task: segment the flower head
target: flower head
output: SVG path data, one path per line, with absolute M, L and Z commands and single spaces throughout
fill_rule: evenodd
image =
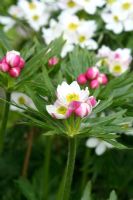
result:
M 60 85 L 57 87 L 57 91 L 56 96 L 57 94 L 57 99 L 54 104 L 55 105 L 48 105 L 47 104 L 46 109 L 51 116 L 55 118 L 61 119 L 65 119 L 71 116 L 72 113 L 82 118 L 87 116 L 90 114 L 91 114 L 93 106 L 89 98 L 89 91 L 87 87 L 85 90 L 81 90 L 77 82 L 75 81 L 70 84 L 70 85 L 65 82 L 64 82 Z

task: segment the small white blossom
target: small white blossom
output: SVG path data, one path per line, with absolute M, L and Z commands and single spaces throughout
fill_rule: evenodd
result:
M 34 109 L 35 109 L 35 106 L 31 98 L 26 95 L 26 94 L 18 92 L 13 92 L 11 95 L 11 102 L 12 102 L 23 108 L 26 108 L 26 106 L 30 107 Z M 17 107 L 13 105 L 11 105 L 10 108 L 11 110 L 16 111 L 23 112 L 23 111 L 22 109 Z
M 90 138 L 86 141 L 86 146 L 90 148 L 95 148 L 95 151 L 96 155 L 100 156 L 101 155 L 108 149 L 112 148 L 113 146 L 109 143 L 108 143 L 105 141 L 103 141 L 97 138 L 92 138 L 94 137 Z

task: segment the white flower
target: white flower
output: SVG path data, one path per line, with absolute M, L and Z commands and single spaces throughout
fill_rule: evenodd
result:
M 18 92 L 13 92 L 11 95 L 11 101 L 21 107 L 26 108 L 26 106 L 30 107 L 34 109 L 35 109 L 35 106 L 31 98 L 26 95 L 26 94 Z M 22 112 L 23 110 L 13 105 L 11 105 L 10 108 L 11 110 L 16 111 Z
M 105 46 L 102 46 L 100 50 L 99 48 L 98 55 L 99 56 L 97 57 L 102 58 L 97 64 L 97 66 L 101 66 L 103 63 L 108 66 L 108 68 L 111 74 L 115 76 L 119 76 L 123 73 L 129 69 L 129 66 L 132 60 L 131 51 L 131 50 L 126 48 L 124 49 L 119 48 L 114 51 Z
M 93 39 L 97 26 L 95 21 L 93 20 L 80 20 L 79 17 L 73 14 L 68 13 L 64 11 L 64 12 L 61 13 L 58 18 L 58 22 L 53 19 L 50 20 L 49 28 L 44 28 L 42 29 L 43 33 L 43 37 L 46 43 L 48 44 L 55 39 L 62 35 L 64 40 L 66 41 L 61 53 L 61 56 L 64 57 L 66 56 L 68 52 L 72 51 L 75 45 L 79 45 L 83 48 L 85 47 L 89 49 L 95 49 L 97 48 L 97 44 Z
M 10 15 L 16 18 L 20 18 L 20 19 L 24 17 L 24 14 L 22 10 L 19 6 L 13 5 L 9 7 L 8 12 Z
M 61 57 L 64 58 L 68 53 L 73 51 L 74 47 L 74 45 L 70 43 L 66 42 L 62 49 L 61 53 Z
M 67 105 L 68 105 L 73 101 L 77 101 L 84 102 L 88 100 L 89 92 L 88 88 L 84 89 L 86 90 L 81 90 L 77 82 L 76 81 L 72 82 L 69 86 L 66 82 L 64 82 L 60 85 L 57 88 L 57 97 L 60 102 L 62 102 L 62 104 Z
M 78 29 L 77 30 L 75 42 L 75 44 L 77 44 L 81 46 L 83 48 L 87 47 L 89 49 L 96 49 L 98 45 L 97 44 L 92 38 L 93 37 L 97 27 L 95 21 L 92 20 L 88 21 L 82 20 L 80 25 Z
M 45 39 L 46 44 L 48 44 L 60 36 L 61 36 L 62 32 L 62 27 L 58 22 L 53 19 L 51 19 L 49 23 L 49 28 L 44 28 L 42 29 L 43 35 L 44 41 Z
M 4 25 L 4 31 L 7 31 L 12 28 L 15 24 L 15 20 L 14 20 L 10 17 L 0 16 L 0 24 Z
M 81 7 L 81 8 L 87 12 L 87 13 L 91 14 L 95 14 L 97 7 L 102 7 L 104 5 L 105 1 L 103 0 L 95 0 L 97 1 L 93 0 L 84 0 L 78 1 L 80 0 L 75 0 Z
M 69 117 L 73 113 L 77 116 L 82 117 L 80 118 L 86 117 L 91 114 L 93 106 L 91 104 L 89 97 L 89 91 L 87 87 L 85 90 L 81 90 L 77 82 L 75 81 L 70 84 L 70 85 L 65 82 L 64 82 L 60 85 L 58 85 L 56 95 L 57 95 L 57 99 L 54 104 L 55 105 L 48 105 L 47 104 L 46 109 L 51 116 L 58 119 L 65 119 Z
M 74 13 L 80 10 L 81 8 L 82 7 L 77 4 L 79 3 L 74 0 L 58 0 L 57 5 L 58 5 L 60 9 L 68 11 L 66 12 L 69 13 Z
M 112 148 L 113 146 L 105 141 L 103 141 L 97 138 L 92 138 L 94 137 L 90 138 L 86 141 L 86 146 L 90 148 L 95 148 L 95 153 L 99 156 L 103 154 L 108 148 Z
M 106 24 L 106 28 L 109 30 L 111 30 L 115 33 L 118 34 L 124 31 L 132 31 L 133 29 L 133 22 L 132 24 L 133 18 L 133 0 L 109 0 L 106 7 L 105 8 L 102 14 L 102 18 Z
M 119 14 L 113 13 L 103 12 L 102 14 L 102 18 L 106 24 L 106 29 L 111 30 L 115 33 L 118 34 L 122 32 L 123 30 L 123 24 L 121 18 L 121 16 L 117 15 Z
M 24 18 L 28 21 L 29 25 L 36 31 L 40 31 L 39 30 L 42 26 L 47 24 L 50 14 L 49 10 L 45 4 L 45 3 L 40 2 L 36 0 L 31 0 L 33 1 L 29 2 L 26 0 L 19 0 L 18 5 L 20 9 L 21 7 L 21 11 L 22 10 L 24 14 Z

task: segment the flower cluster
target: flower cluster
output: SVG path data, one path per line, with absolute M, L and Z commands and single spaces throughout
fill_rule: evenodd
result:
M 94 14 L 96 13 L 97 7 L 101 7 L 105 4 L 105 0 L 96 0 L 98 1 L 90 0 L 89 1 L 83 0 L 82 1 L 76 0 L 58 0 L 57 4 L 60 9 L 62 10 L 66 10 L 71 13 L 75 13 L 80 10 L 83 10 L 89 14 L 93 15 Z
M 25 20 L 35 31 L 39 31 L 42 26 L 46 25 L 50 16 L 50 11 L 47 5 L 43 2 L 37 1 L 38 0 L 33 0 L 30 2 L 26 0 L 19 0 L 17 4 L 18 5 L 13 5 L 9 8 L 8 13 L 13 17 L 7 17 L 1 16 L 0 18 L 0 22 L 5 25 L 5 30 L 7 30 L 11 28 L 15 23 L 15 19 L 13 19 L 13 18 L 17 18 L 23 20 Z
M 107 66 L 110 73 L 115 76 L 119 76 L 123 73 L 129 69 L 129 66 L 132 60 L 131 51 L 131 50 L 126 48 L 122 49 L 119 48 L 114 51 L 110 49 L 110 48 L 106 46 L 102 46 L 99 50 L 98 53 L 98 57 L 102 59 L 96 64 L 99 66 L 105 65 Z
M 89 98 L 89 91 L 87 87 L 85 90 L 81 90 L 77 82 L 75 81 L 69 85 L 65 82 L 64 82 L 60 85 L 57 88 L 57 99 L 54 104 L 55 105 L 48 105 L 47 104 L 46 109 L 51 116 L 58 119 L 65 119 L 69 117 L 73 114 L 82 118 L 85 117 L 86 117 L 91 114 L 92 110 L 98 103 L 95 98 L 96 97 L 90 96 Z
M 84 74 L 80 74 L 77 78 L 77 82 L 82 85 L 86 84 L 88 80 L 89 82 L 90 88 L 95 89 L 99 87 L 101 83 L 101 85 L 106 85 L 108 83 L 108 79 L 106 75 L 107 74 L 101 73 L 100 73 L 99 69 L 95 66 L 93 67 L 88 68 L 86 72 Z
M 82 48 L 86 47 L 88 49 L 96 49 L 97 47 L 97 43 L 92 39 L 94 36 L 97 26 L 96 27 L 96 22 L 93 20 L 89 20 L 79 19 L 79 17 L 74 14 L 71 14 L 67 12 L 62 12 L 58 17 L 58 21 L 54 20 L 56 19 L 51 19 L 49 23 L 49 28 L 44 28 L 42 29 L 43 33 L 43 37 L 46 43 L 49 44 L 49 43 L 57 38 L 62 35 L 64 40 L 66 40 L 66 42 L 63 49 L 62 50 L 62 54 L 61 52 L 62 57 L 66 56 L 67 53 L 73 50 L 75 45 L 79 45 Z
M 21 71 L 24 67 L 25 63 L 24 59 L 21 57 L 19 52 L 13 50 L 8 52 L 7 52 L 6 56 L 3 57 L 1 61 L 0 59 L 0 71 L 9 73 L 10 76 L 15 78 L 19 76 L 21 72 Z
M 124 31 L 132 31 L 133 29 L 133 0 L 112 0 L 114 1 L 109 1 L 109 2 L 106 6 L 106 7 L 102 13 L 102 18 L 106 24 L 106 29 L 111 30 L 116 34 L 118 34 Z

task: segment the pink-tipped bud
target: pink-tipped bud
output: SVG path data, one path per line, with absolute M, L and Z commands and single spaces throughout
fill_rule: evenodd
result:
M 89 67 L 86 73 L 86 75 L 87 79 L 91 80 L 97 78 L 98 74 L 99 76 L 99 71 L 97 67 L 91 67 L 90 69 Z
M 108 79 L 106 75 L 107 74 L 99 74 L 98 78 L 97 78 L 99 83 L 103 85 L 106 85 L 108 83 Z
M 48 64 L 49 66 L 53 66 L 57 64 L 58 64 L 59 60 L 57 57 L 53 57 L 48 60 Z
M 23 58 L 21 57 L 20 56 L 20 61 L 18 67 L 21 67 L 19 68 L 23 69 L 25 65 L 25 62 Z
M 92 107 L 95 107 L 97 105 L 97 101 L 95 97 L 94 96 L 90 96 L 87 102 L 88 103 L 90 103 Z
M 76 115 L 82 118 L 87 116 L 91 113 L 92 109 L 91 105 L 86 103 L 81 103 L 80 106 L 75 109 L 74 112 Z
M 6 56 L 4 56 L 1 61 L 2 63 L 6 63 Z
M 99 87 L 99 81 L 96 79 L 95 79 L 91 81 L 90 84 L 90 88 L 95 89 Z
M 13 67 L 15 68 L 11 68 L 9 71 L 10 76 L 15 78 L 19 76 L 21 71 L 22 70 L 18 67 Z
M 80 74 L 77 79 L 77 82 L 82 85 L 86 84 L 87 82 L 87 80 L 85 74 Z
M 0 70 L 4 72 L 5 72 L 9 71 L 10 67 L 7 63 L 3 62 L 0 62 Z
M 7 52 L 6 56 L 6 60 L 7 64 L 8 64 L 12 67 L 18 67 L 20 62 L 20 56 L 19 52 L 14 51 L 11 51 Z

